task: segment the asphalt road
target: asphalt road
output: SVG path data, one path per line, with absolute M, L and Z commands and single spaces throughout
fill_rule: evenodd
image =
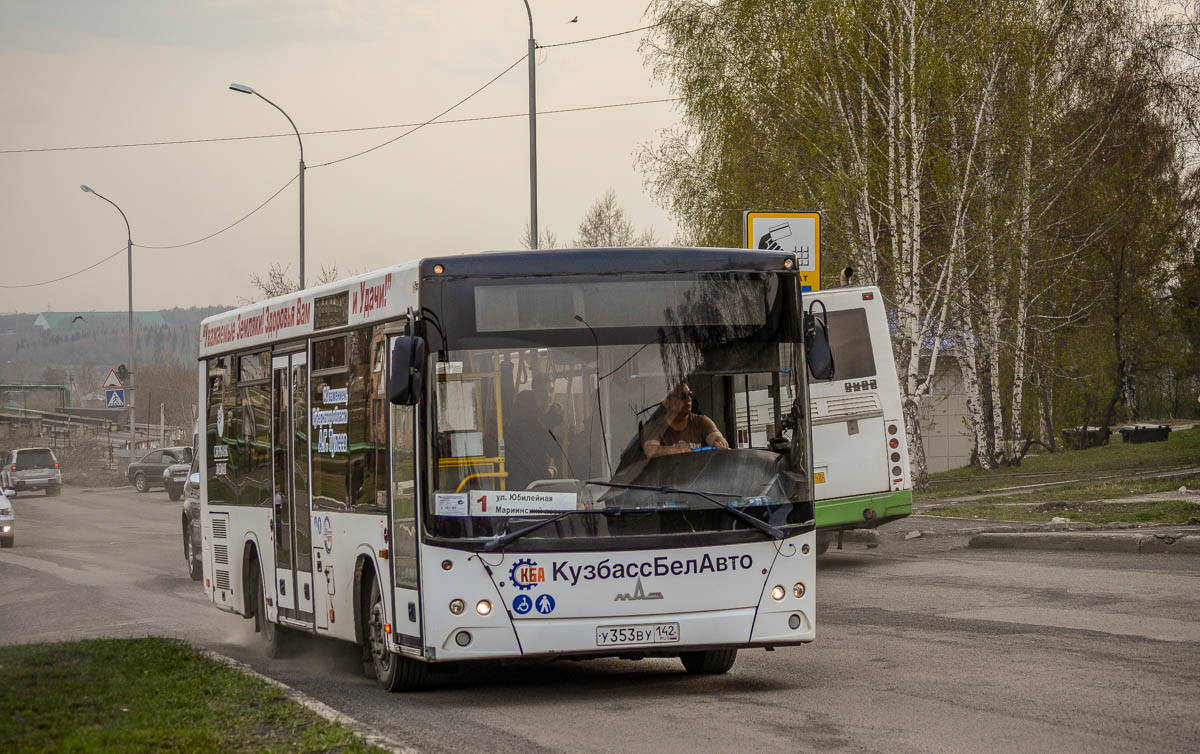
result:
M 692 678 L 673 660 L 566 662 L 485 667 L 446 677 L 432 691 L 387 695 L 357 672 L 357 649 L 339 643 L 307 641 L 287 660 L 262 659 L 250 622 L 211 608 L 183 564 L 176 505 L 160 489 L 142 496 L 128 490 L 93 492 L 65 489 L 62 497 L 22 496 L 16 500 L 17 547 L 0 551 L 0 643 L 65 640 L 79 637 L 160 635 L 178 637 L 238 659 L 421 752 L 726 752 L 823 751 L 871 752 L 1200 751 L 1200 556 L 966 550 L 964 537 L 936 536 L 901 542 L 890 536 L 876 549 L 850 545 L 819 560 L 817 642 L 800 648 L 744 652 L 726 676 Z

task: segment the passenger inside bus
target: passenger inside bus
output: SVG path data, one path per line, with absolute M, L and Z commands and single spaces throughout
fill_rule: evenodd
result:
M 564 434 L 562 429 L 564 414 L 561 406 L 554 402 L 552 381 L 548 373 L 538 372 L 532 376 L 531 389 L 516 394 L 512 420 L 505 426 L 507 487 L 514 490 L 525 489 L 532 481 L 559 477 L 563 453 L 560 437 Z
M 687 382 L 681 382 L 663 399 L 663 413 L 645 425 L 641 432 L 642 450 L 647 458 L 691 452 L 702 448 L 728 449 L 730 445 L 710 418 L 692 411 L 694 395 Z

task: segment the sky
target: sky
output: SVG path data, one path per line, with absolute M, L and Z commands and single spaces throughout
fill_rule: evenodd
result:
M 312 132 L 422 123 L 455 104 L 524 56 L 530 29 L 523 0 L 188 0 L 0 0 L 0 312 L 127 310 L 126 226 L 115 208 L 78 187 L 85 183 L 123 209 L 133 234 L 133 308 L 140 310 L 228 304 L 255 296 L 249 278 L 279 262 L 295 277 L 299 259 L 299 194 L 295 181 L 249 218 L 205 241 L 266 201 L 298 173 L 298 140 L 283 115 L 259 97 L 230 91 L 231 81 L 249 85 L 287 112 L 302 134 L 305 162 L 305 268 L 310 286 L 323 265 L 334 263 L 347 275 L 433 255 L 519 247 L 530 214 L 527 64 L 522 61 L 443 120 L 518 114 L 522 117 L 428 126 L 367 154 L 320 167 L 400 136 L 408 127 L 320 135 Z M 635 154 L 679 122 L 676 102 L 556 114 L 547 111 L 671 98 L 673 92 L 644 65 L 638 33 L 537 51 L 538 223 L 569 245 L 587 208 L 610 188 L 639 231 L 650 227 L 665 242 L 677 234 L 672 219 L 646 188 Z M 648 26 L 645 0 L 529 0 L 538 45 L 554 45 Z M 65 148 L 208 139 L 205 143 L 94 149 Z M 23 288 L 79 271 L 115 253 L 107 262 L 60 282 Z

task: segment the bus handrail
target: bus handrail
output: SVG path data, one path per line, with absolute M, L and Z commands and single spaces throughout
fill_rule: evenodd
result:
M 483 472 L 471 474 L 463 478 L 456 489 L 456 493 L 461 492 L 469 481 L 474 478 L 506 478 L 509 474 L 503 470 L 499 472 Z

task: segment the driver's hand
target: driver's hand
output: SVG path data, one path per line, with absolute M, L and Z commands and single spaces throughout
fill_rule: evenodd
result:
M 716 441 L 712 443 L 716 448 L 721 449 L 729 449 L 729 444 L 723 437 L 719 437 Z

